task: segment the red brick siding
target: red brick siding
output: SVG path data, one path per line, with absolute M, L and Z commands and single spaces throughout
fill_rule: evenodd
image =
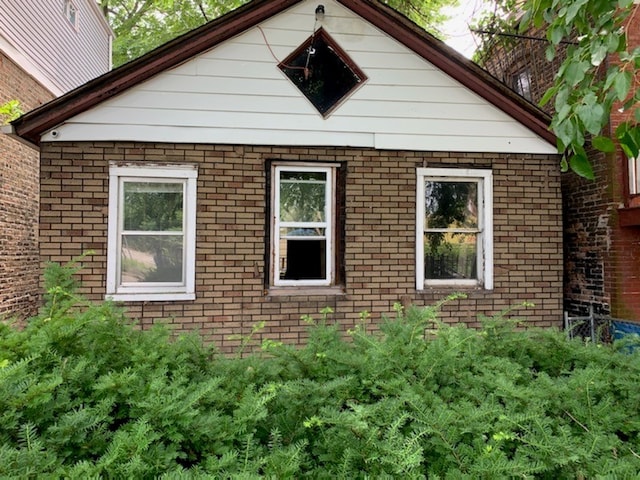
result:
M 81 276 L 84 294 L 95 300 L 103 299 L 105 290 L 109 161 L 184 162 L 199 164 L 197 220 L 196 301 L 128 303 L 130 315 L 139 319 L 143 327 L 158 321 L 170 322 L 178 331 L 197 329 L 226 350 L 238 343 L 228 336 L 248 333 L 255 322 L 266 320 L 265 336 L 293 343 L 302 341 L 307 327 L 299 318 L 304 314 L 316 316 L 323 307 L 330 306 L 337 312 L 333 315 L 345 329 L 354 325 L 363 309 L 372 312 L 374 322 L 391 313 L 395 302 L 430 304 L 453 291 L 449 290 L 415 292 L 415 207 L 416 167 L 430 166 L 458 166 L 494 169 L 495 290 L 489 292 L 471 290 L 467 299 L 456 301 L 444 307 L 443 316 L 449 322 L 462 321 L 475 326 L 478 313 L 490 315 L 526 300 L 537 305 L 522 313 L 529 323 L 541 326 L 561 326 L 562 310 L 562 222 L 559 173 L 555 156 L 522 156 L 499 154 L 460 154 L 381 151 L 366 149 L 304 148 L 113 143 L 46 143 L 42 148 L 41 225 L 42 260 L 65 262 L 92 248 L 96 253 L 85 261 Z M 265 263 L 266 161 L 273 159 L 318 162 L 346 162 L 345 276 L 346 294 L 337 296 L 265 296 Z
M 39 290 L 39 263 L 37 221 L 38 217 L 38 152 L 5 135 L 0 135 L 0 317 L 10 316 L 22 319 L 36 313 Z M 53 98 L 52 94 L 4 55 L 0 51 L 0 104 L 14 99 L 19 100 L 24 111 L 32 109 Z

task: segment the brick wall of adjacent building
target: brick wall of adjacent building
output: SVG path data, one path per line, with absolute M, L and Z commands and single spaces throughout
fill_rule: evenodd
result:
M 307 327 L 299 318 L 306 313 L 317 317 L 320 310 L 328 305 L 336 311 L 332 316 L 345 328 L 353 326 L 362 310 L 371 311 L 373 323 L 393 312 L 393 303 L 425 305 L 440 300 L 454 289 L 415 291 L 415 196 L 417 167 L 438 166 L 492 168 L 494 173 L 494 225 L 495 287 L 493 291 L 469 290 L 468 297 L 445 305 L 442 315 L 446 321 L 477 325 L 477 314 L 491 315 L 525 301 L 534 302 L 536 307 L 517 312 L 532 325 L 560 327 L 562 315 L 562 214 L 558 160 L 555 156 L 491 154 L 422 153 L 355 149 L 112 143 L 57 143 L 42 145 L 40 237 L 43 261 L 65 262 L 91 249 L 96 253 L 84 260 L 82 293 L 95 301 L 103 299 L 105 292 L 108 194 L 108 165 L 110 161 L 187 163 L 198 164 L 196 286 L 197 300 L 182 302 L 150 302 L 126 304 L 131 317 L 139 319 L 143 328 L 157 321 L 171 322 L 177 330 L 198 330 L 226 350 L 238 343 L 229 336 L 248 333 L 256 321 L 267 321 L 263 335 L 291 343 L 303 341 Z M 265 291 L 266 164 L 267 160 L 346 162 L 345 253 L 346 294 L 334 296 L 268 296 Z
M 617 205 L 612 203 L 611 192 L 616 182 L 612 175 L 612 157 L 591 150 L 590 157 L 596 179 L 592 181 L 579 176 L 573 172 L 568 172 L 562 175 L 564 218 L 565 281 L 565 310 L 571 315 L 583 315 L 588 313 L 591 305 L 596 313 L 606 315 L 611 313 L 612 302 L 611 293 L 615 278 L 611 262 L 612 223 L 615 219 Z
M 16 317 L 22 319 L 33 314 L 37 309 L 39 290 L 39 263 L 37 221 L 38 217 L 38 152 L 7 136 L 0 134 L 0 317 Z M 20 100 L 22 111 L 28 111 L 53 98 L 53 95 L 8 58 L 0 51 L 0 104 L 13 100 Z

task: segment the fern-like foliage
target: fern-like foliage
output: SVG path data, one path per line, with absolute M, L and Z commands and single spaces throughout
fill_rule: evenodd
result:
M 345 337 L 327 308 L 317 320 L 308 316 L 309 342 L 302 348 L 265 342 L 263 352 L 223 357 L 195 335 L 176 337 L 163 327 L 143 331 L 128 322 L 123 311 L 112 303 L 90 304 L 77 295 L 74 275 L 79 263 L 52 267 L 47 272 L 47 304 L 23 329 L 7 324 L 0 325 L 0 478 L 247 478 L 358 478 L 511 479 L 635 478 L 640 470 L 640 354 L 625 347 L 588 345 L 566 339 L 560 331 L 529 329 L 508 310 L 483 320 L 483 329 L 444 325 L 438 318 L 440 306 L 404 309 L 398 304 L 394 313 L 371 334 L 365 313 L 361 324 Z M 242 348 L 253 345 L 254 330 Z

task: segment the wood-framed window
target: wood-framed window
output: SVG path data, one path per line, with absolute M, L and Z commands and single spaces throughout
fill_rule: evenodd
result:
M 337 286 L 342 276 L 341 248 L 340 191 L 338 178 L 340 169 L 340 164 L 322 164 L 274 162 L 270 164 L 270 222 L 269 271 L 268 286 L 272 289 L 293 289 Z
M 421 291 L 430 286 L 449 286 L 493 288 L 493 208 L 492 171 L 485 169 L 417 168 L 416 288 Z
M 115 300 L 134 301 L 191 300 L 195 298 L 195 249 L 197 168 L 191 165 L 112 165 L 110 165 L 107 270 L 107 297 Z

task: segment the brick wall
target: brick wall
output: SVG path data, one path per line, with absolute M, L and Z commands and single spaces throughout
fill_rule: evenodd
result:
M 524 301 L 534 302 L 536 307 L 520 312 L 528 322 L 541 326 L 561 326 L 562 313 L 562 221 L 558 159 L 554 156 L 394 152 L 365 149 L 297 148 L 157 144 L 49 143 L 42 145 L 40 233 L 43 261 L 65 262 L 91 249 L 96 253 L 85 260 L 81 276 L 84 294 L 94 300 L 103 299 L 105 290 L 109 161 L 187 162 L 198 164 L 198 211 L 195 301 L 128 303 L 128 310 L 144 327 L 159 321 L 171 322 L 177 330 L 197 329 L 226 350 L 238 343 L 228 337 L 233 334 L 247 334 L 257 321 L 267 321 L 264 336 L 289 342 L 301 342 L 307 327 L 299 318 L 304 314 L 317 315 L 327 305 L 337 312 L 333 315 L 345 329 L 354 325 L 363 309 L 372 312 L 374 322 L 391 313 L 395 302 L 426 305 L 445 297 L 451 290 L 415 291 L 415 207 L 416 167 L 430 166 L 458 166 L 494 169 L 494 197 L 495 289 L 491 291 L 469 290 L 467 299 L 456 301 L 444 307 L 443 316 L 449 322 L 460 321 L 476 326 L 478 313 L 490 315 Z M 269 159 L 346 162 L 345 276 L 346 294 L 336 296 L 265 296 L 265 162 Z
M 7 136 L 0 134 L 0 317 L 10 316 L 22 319 L 33 314 L 36 310 L 39 291 L 39 263 L 37 221 L 38 217 L 38 152 Z M 53 95 L 0 52 L 0 104 L 16 99 L 20 101 L 22 110 L 28 111 L 53 98 Z
M 572 315 L 583 315 L 587 313 L 592 305 L 595 312 L 604 315 L 612 313 L 612 302 L 611 293 L 615 277 L 611 262 L 612 224 L 615 220 L 616 205 L 611 200 L 611 193 L 616 181 L 612 176 L 612 157 L 591 150 L 590 156 L 596 179 L 592 181 L 587 180 L 569 171 L 562 176 L 564 218 L 565 276 L 565 309 Z

